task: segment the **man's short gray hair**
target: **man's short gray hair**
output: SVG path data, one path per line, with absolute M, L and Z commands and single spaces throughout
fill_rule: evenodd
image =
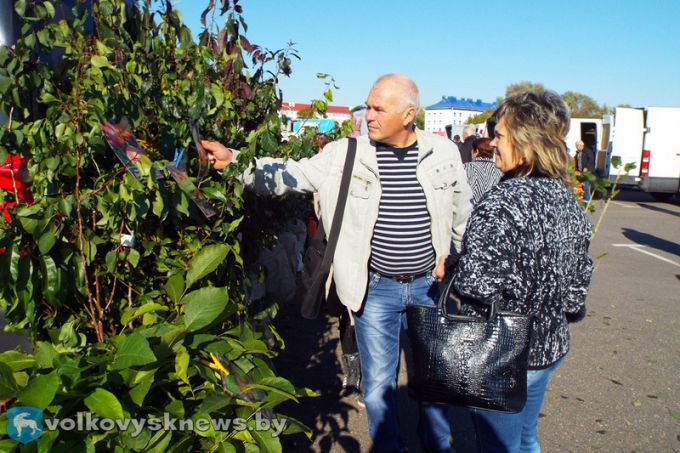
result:
M 409 77 L 405 75 L 396 73 L 392 73 L 381 76 L 377 79 L 373 85 L 374 87 L 384 82 L 392 82 L 399 86 L 401 90 L 401 95 L 400 97 L 402 110 L 412 107 L 417 111 L 420 106 L 419 95 L 419 91 L 414 81 Z
M 464 134 L 467 136 L 472 136 L 476 134 L 476 127 L 473 125 L 468 125 L 466 126 L 465 126 L 462 132 Z

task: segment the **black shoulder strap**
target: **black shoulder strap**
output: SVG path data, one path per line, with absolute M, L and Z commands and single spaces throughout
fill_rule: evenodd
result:
M 344 214 L 348 193 L 349 184 L 351 177 L 354 162 L 356 154 L 357 142 L 355 137 L 348 138 L 348 148 L 337 201 L 332 223 L 329 234 L 327 246 L 321 266 L 322 272 L 325 274 L 329 272 L 333 259 Z

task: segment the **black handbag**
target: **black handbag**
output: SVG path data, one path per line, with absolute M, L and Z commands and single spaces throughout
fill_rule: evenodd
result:
M 406 310 L 409 336 L 413 353 L 413 366 L 408 384 L 409 392 L 414 398 L 430 402 L 446 403 L 505 412 L 520 412 L 526 403 L 527 365 L 532 322 L 532 317 L 498 310 L 499 299 L 485 305 L 485 313 L 480 317 L 448 313 L 447 304 L 449 300 L 455 302 L 458 314 L 463 304 L 473 302 L 461 299 L 452 287 L 453 283 L 451 278 L 442 294 L 437 305 L 407 305 Z
M 355 138 L 349 138 L 347 152 L 339 192 L 332 223 L 327 242 L 325 240 L 325 232 L 322 218 L 319 224 L 319 228 L 310 244 L 305 252 L 303 259 L 303 268 L 301 278 L 302 288 L 301 317 L 308 319 L 317 319 L 321 306 L 325 298 L 325 288 L 336 247 L 344 214 L 350 180 L 356 153 L 357 142 Z

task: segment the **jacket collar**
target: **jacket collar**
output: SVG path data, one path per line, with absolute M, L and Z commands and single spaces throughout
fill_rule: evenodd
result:
M 379 178 L 379 169 L 377 159 L 375 143 L 366 136 L 365 138 L 367 142 L 367 152 L 360 155 L 358 160 Z M 418 147 L 418 164 L 427 156 L 433 152 L 433 145 L 431 140 L 427 133 L 419 129 L 415 129 Z

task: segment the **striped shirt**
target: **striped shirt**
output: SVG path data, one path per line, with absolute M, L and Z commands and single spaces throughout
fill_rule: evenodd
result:
M 496 167 L 494 159 L 484 158 L 475 158 L 473 161 L 465 163 L 464 166 L 469 184 L 472 190 L 474 198 L 474 204 L 479 203 L 483 195 L 499 182 L 502 176 L 502 172 Z
M 389 276 L 418 274 L 431 270 L 434 266 L 435 257 L 431 235 L 431 219 L 427 209 L 425 195 L 421 186 L 416 177 L 416 171 L 418 151 L 417 142 L 405 148 L 396 148 L 380 144 L 376 148 L 382 194 L 380 201 L 378 218 L 375 226 L 371 244 L 370 268 L 378 273 Z

